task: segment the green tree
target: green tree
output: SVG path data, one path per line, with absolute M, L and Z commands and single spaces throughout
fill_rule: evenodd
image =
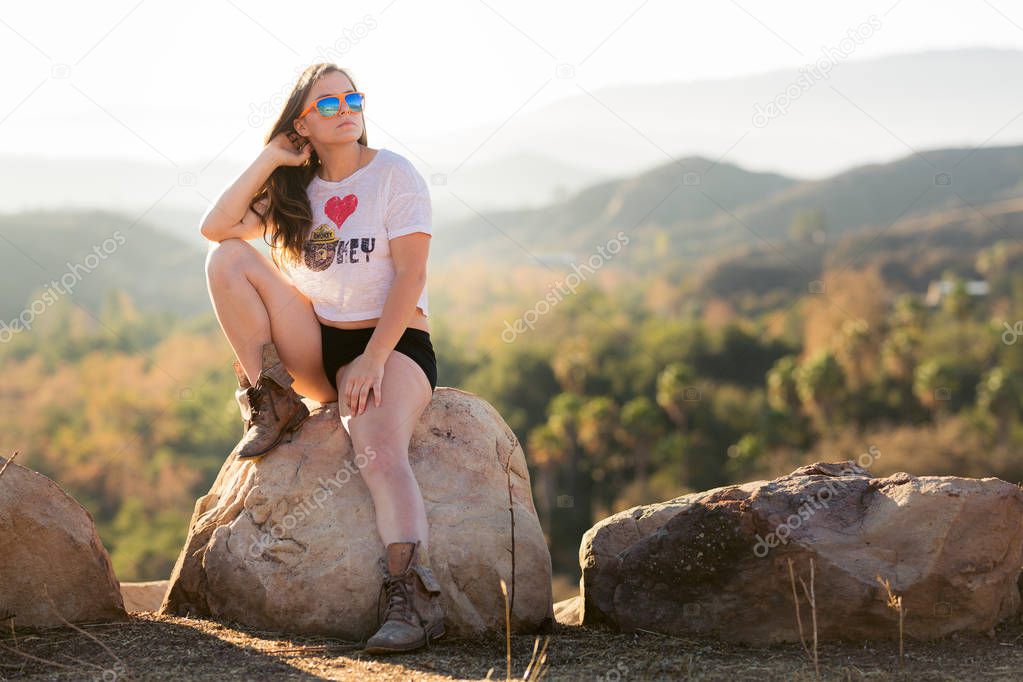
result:
M 568 456 L 571 446 L 550 424 L 545 423 L 531 430 L 527 439 L 527 446 L 530 466 L 536 477 L 536 486 L 539 491 L 539 510 L 542 523 L 548 534 L 553 535 L 553 513 L 556 504 L 558 471 Z
M 579 394 L 585 393 L 588 374 L 597 368 L 597 364 L 592 345 L 588 339 L 580 337 L 571 337 L 560 344 L 551 360 L 551 368 L 562 390 Z
M 565 450 L 561 457 L 556 489 L 561 491 L 556 498 L 555 512 L 552 516 L 551 523 L 552 540 L 560 546 L 571 547 L 574 551 L 563 554 L 562 560 L 574 554 L 583 534 L 592 524 L 592 474 L 587 460 L 582 455 L 579 439 L 580 415 L 585 399 L 577 394 L 566 392 L 556 396 L 549 404 L 547 425 Z
M 942 301 L 942 310 L 961 322 L 966 320 L 970 313 L 971 309 L 971 304 L 970 297 L 966 289 L 966 284 L 965 280 L 957 275 L 949 274 L 946 280 L 952 283 L 950 291 L 945 296 Z
M 597 495 L 605 510 L 609 513 L 618 492 L 624 485 L 623 477 L 625 461 L 615 436 L 618 429 L 619 407 L 612 398 L 604 396 L 586 399 L 578 413 L 578 432 L 579 442 L 587 458 L 587 467 Z
M 695 385 L 695 377 L 693 371 L 686 363 L 675 362 L 670 364 L 658 375 L 656 397 L 657 404 L 665 411 L 681 432 L 685 432 L 687 424 L 687 415 L 693 409 L 694 403 L 700 399 L 699 389 Z
M 915 360 L 917 348 L 917 343 L 913 334 L 910 330 L 901 328 L 893 330 L 885 339 L 881 347 L 881 358 L 884 371 L 891 377 L 901 382 L 911 382 L 915 366 Z
M 793 414 L 798 410 L 801 404 L 797 384 L 798 362 L 795 356 L 789 355 L 779 359 L 767 374 L 767 393 L 768 401 L 772 408 L 784 414 Z
M 1019 418 L 1021 402 L 1023 398 L 1023 380 L 1019 374 L 1003 367 L 995 367 L 984 376 L 977 389 L 977 406 L 985 413 L 994 419 L 998 426 L 998 434 L 1000 443 L 1007 443 L 1010 429 L 1014 421 Z
M 622 407 L 620 418 L 618 439 L 631 451 L 635 478 L 641 499 L 646 499 L 648 475 L 652 448 L 658 439 L 664 436 L 665 432 L 662 414 L 655 403 L 646 396 L 636 396 Z
M 892 328 L 900 328 L 913 335 L 921 333 L 927 320 L 928 312 L 926 307 L 920 297 L 915 294 L 901 294 L 895 300 L 890 319 Z
M 932 358 L 924 361 L 917 367 L 914 377 L 913 390 L 919 401 L 937 416 L 948 414 L 952 397 L 959 389 L 958 373 L 955 366 L 944 360 Z
M 876 355 L 871 331 L 869 325 L 863 320 L 849 320 L 844 321 L 840 329 L 837 352 L 837 356 L 842 365 L 850 388 L 857 389 L 868 383 L 874 375 L 873 366 Z
M 835 425 L 835 418 L 838 407 L 847 391 L 845 372 L 833 352 L 827 349 L 822 349 L 813 356 L 800 365 L 797 375 L 797 390 L 804 405 L 810 412 L 816 414 L 824 430 L 831 430 Z

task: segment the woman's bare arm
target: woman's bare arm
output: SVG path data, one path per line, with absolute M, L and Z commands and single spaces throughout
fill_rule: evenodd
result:
M 277 167 L 283 165 L 300 165 L 308 159 L 312 148 L 308 141 L 292 133 L 302 148 L 296 150 L 296 144 L 284 133 L 280 133 L 267 144 L 250 166 L 231 183 L 203 216 L 200 229 L 203 236 L 212 241 L 219 242 L 229 238 L 248 240 L 263 237 L 265 227 L 258 214 L 249 207 L 251 201 Z M 264 211 L 265 203 L 259 207 Z

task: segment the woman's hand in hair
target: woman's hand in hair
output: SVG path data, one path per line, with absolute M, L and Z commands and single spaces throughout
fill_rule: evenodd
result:
M 274 136 L 266 146 L 264 151 L 273 159 L 277 166 L 300 166 L 311 158 L 312 146 L 308 139 L 293 131 L 285 131 Z

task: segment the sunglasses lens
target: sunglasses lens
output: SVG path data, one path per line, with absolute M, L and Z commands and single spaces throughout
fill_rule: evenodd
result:
M 321 99 L 316 104 L 317 110 L 322 117 L 332 117 L 337 115 L 340 109 L 340 102 L 339 98 L 335 96 L 332 96 Z
M 364 101 L 364 97 L 363 93 L 354 93 L 346 94 L 345 99 L 347 105 L 352 112 L 361 112 L 363 109 Z

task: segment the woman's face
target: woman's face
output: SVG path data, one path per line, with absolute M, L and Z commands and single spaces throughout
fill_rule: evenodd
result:
M 356 141 L 361 138 L 364 128 L 363 113 L 352 113 L 342 99 L 342 108 L 338 115 L 332 118 L 324 118 L 313 108 L 303 117 L 295 121 L 295 130 L 315 143 L 334 144 Z M 314 84 L 302 105 L 303 110 L 322 96 L 340 94 L 356 91 L 347 75 L 333 71 L 324 75 Z

